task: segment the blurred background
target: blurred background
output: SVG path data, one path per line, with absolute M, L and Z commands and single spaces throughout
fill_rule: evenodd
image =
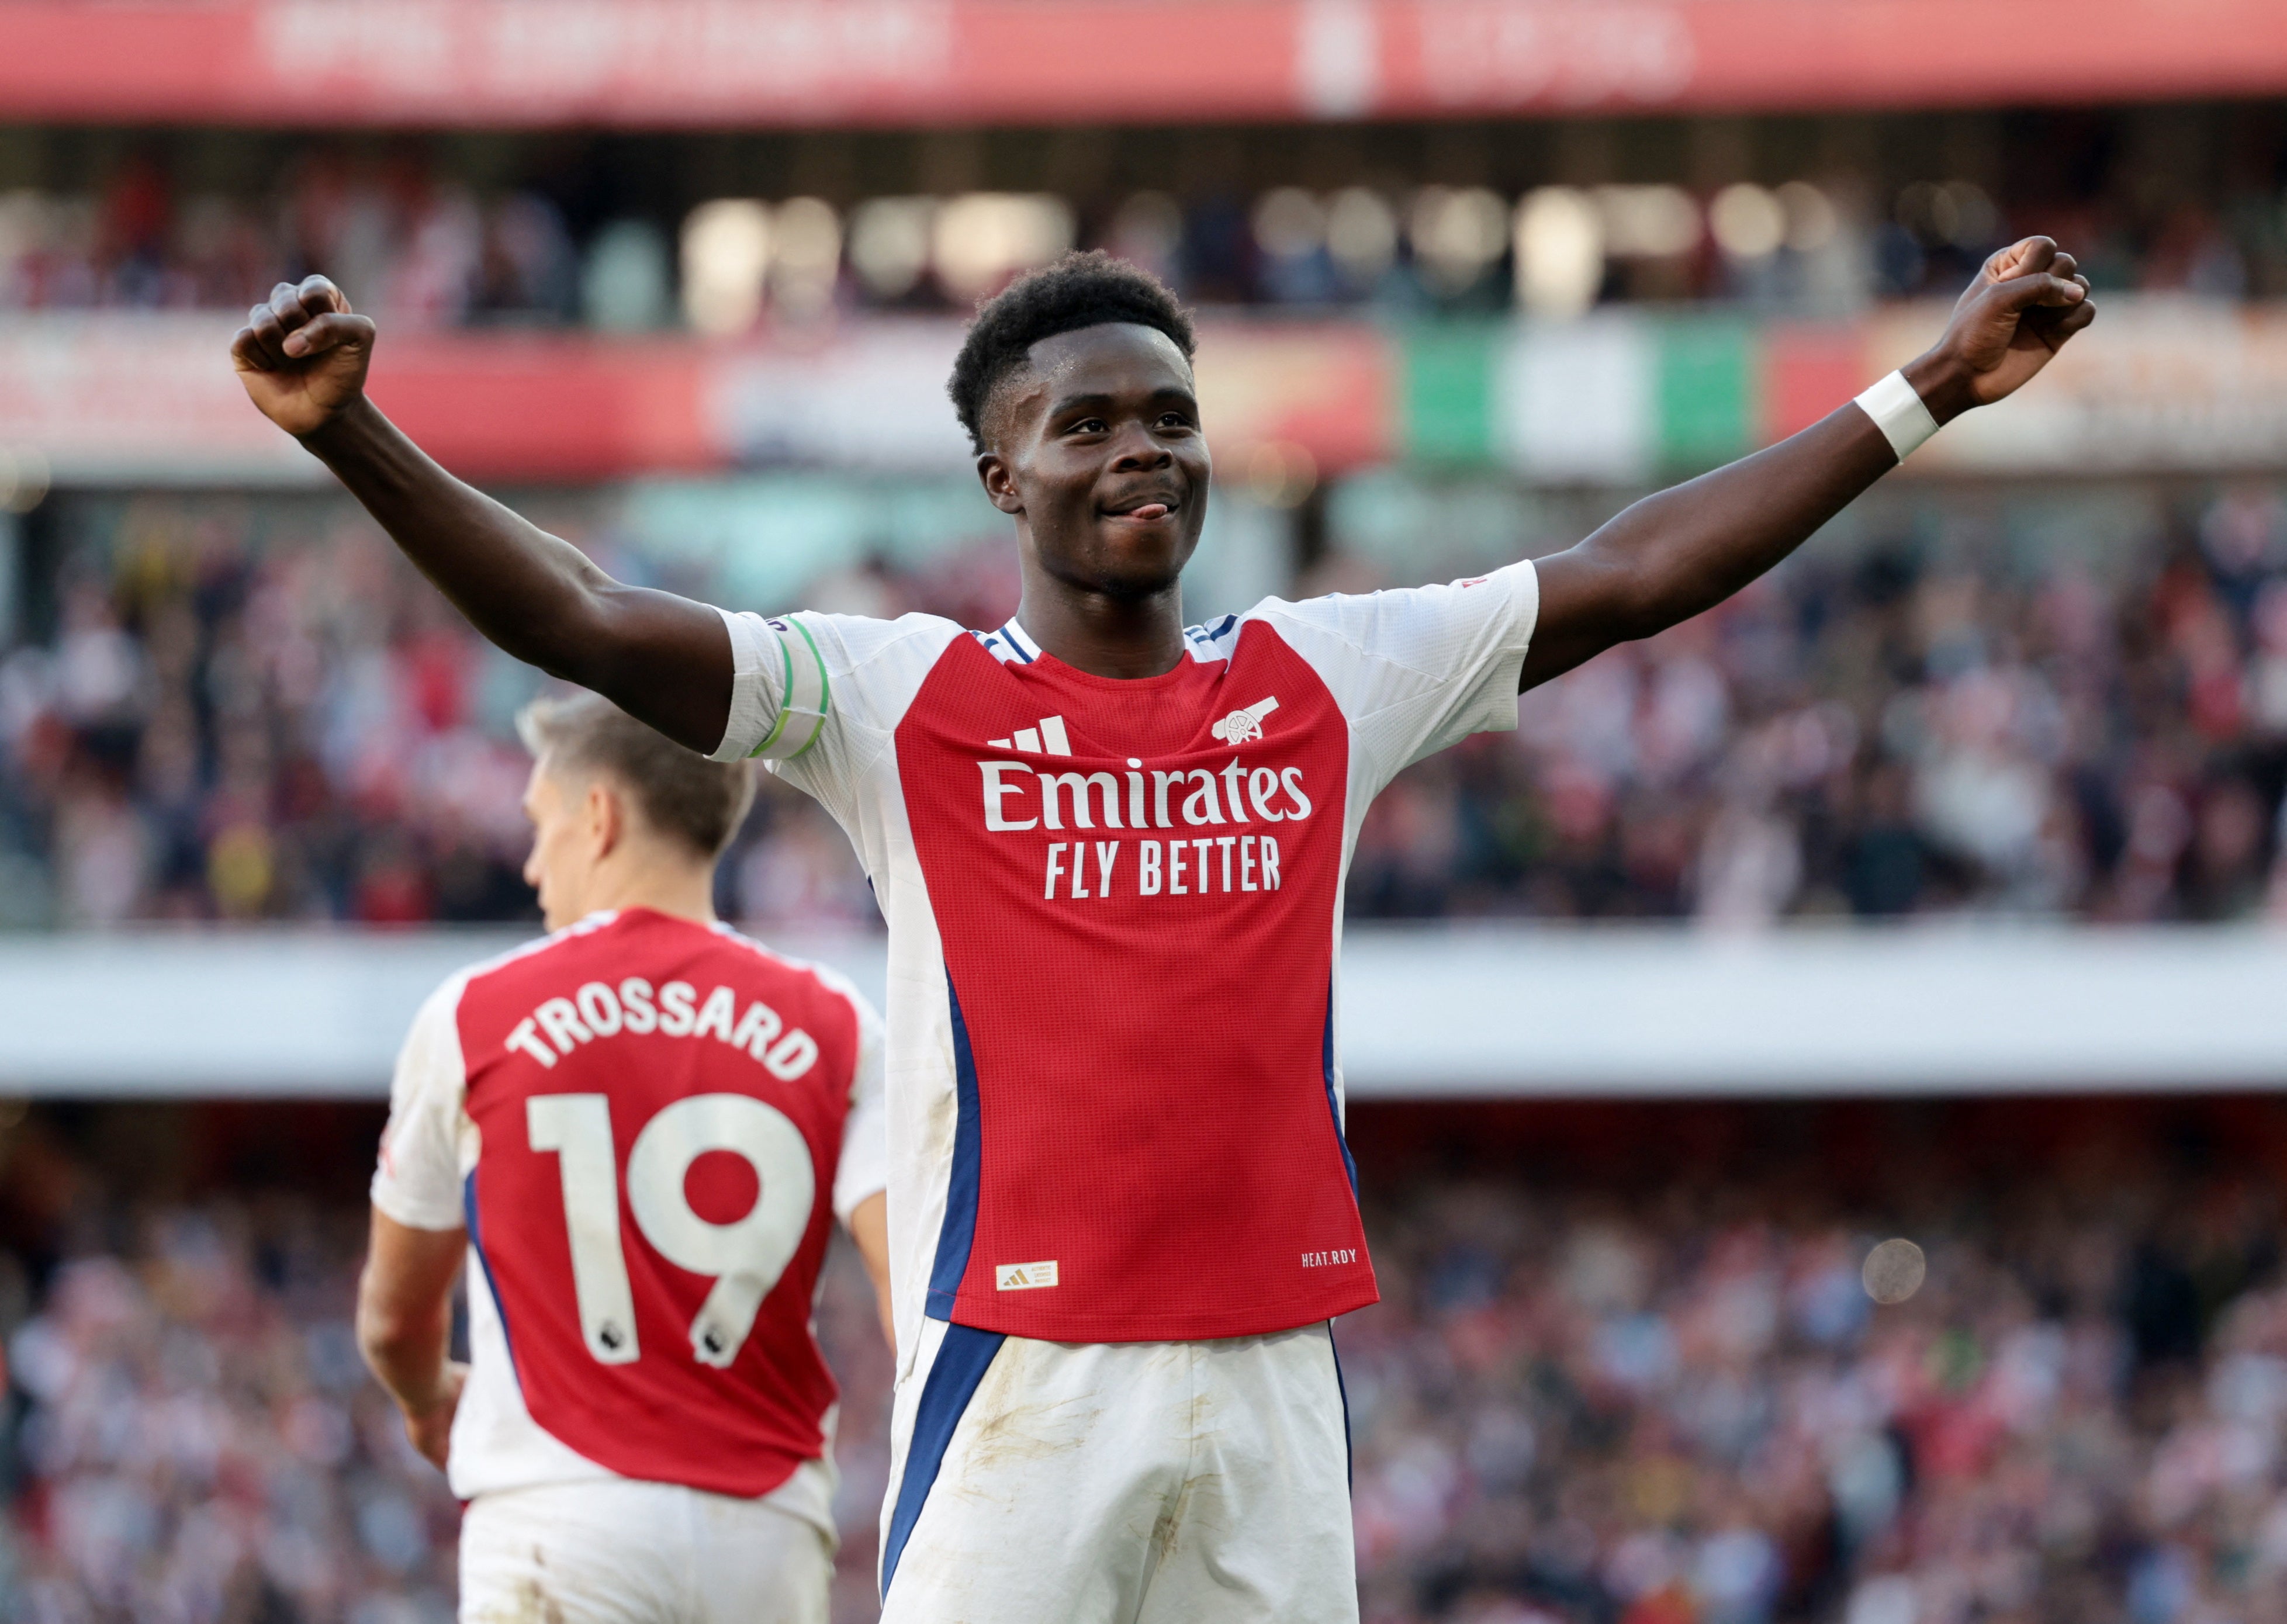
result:
M 1738 600 L 1526 696 L 1521 723 L 1411 769 L 1368 819 L 1348 893 L 1351 1127 L 1386 1302 L 1343 1323 L 1366 1618 L 1514 1624 L 2268 1624 L 2287 1620 L 2287 1281 L 2280 1260 L 2287 1043 L 2287 12 L 2254 0 L 0 0 L 0 1618 L 404 1624 L 451 1618 L 456 1509 L 359 1366 L 347 1322 L 391 1053 L 416 1001 L 448 970 L 532 931 L 512 715 L 539 680 L 476 639 L 312 462 L 245 404 L 224 352 L 249 303 L 321 270 L 383 324 L 372 392 L 430 451 L 630 578 L 743 607 L 1006 618 L 1016 575 L 942 390 L 965 311 L 1029 265 L 1098 245 L 1154 270 L 1196 305 L 1218 489 L 1188 601 L 1197 618 L 1283 596 L 1440 580 L 1568 546 L 1633 498 L 1803 427 L 1924 346 L 1985 253 L 2038 230 L 2080 257 L 2103 318 L 2019 400 L 1958 424 Z M 720 879 L 725 915 L 880 985 L 879 917 L 839 832 L 808 802 L 767 786 Z M 890 1370 L 852 1263 L 838 1259 L 819 1318 L 843 1383 L 841 1620 L 868 1620 Z M 1888 1234 L 1928 1249 L 1929 1286 L 1903 1307 L 1869 1303 L 1858 1264 Z

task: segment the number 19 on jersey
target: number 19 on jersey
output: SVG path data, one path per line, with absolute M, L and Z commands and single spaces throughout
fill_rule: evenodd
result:
M 637 1134 L 626 1160 L 627 1208 L 643 1240 L 670 1264 L 715 1281 L 690 1327 L 691 1348 L 699 1363 L 720 1368 L 732 1365 L 750 1333 L 758 1308 L 794 1256 L 811 1221 L 816 1188 L 810 1149 L 801 1132 L 783 1113 L 747 1094 L 716 1093 L 685 1097 L 660 1110 Z M 597 1093 L 533 1096 L 525 1104 L 530 1148 L 557 1155 L 574 1289 L 585 1344 L 594 1359 L 607 1365 L 630 1364 L 642 1357 L 621 1216 L 620 1180 L 608 1096 Z M 760 1184 L 757 1198 L 747 1215 L 730 1223 L 715 1223 L 694 1211 L 686 1193 L 686 1176 L 698 1157 L 716 1150 L 733 1153 L 749 1163 Z

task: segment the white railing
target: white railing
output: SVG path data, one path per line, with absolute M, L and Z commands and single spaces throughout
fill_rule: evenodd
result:
M 1345 951 L 1341 1026 L 1349 1087 L 1357 1097 L 1754 1096 L 2240 1089 L 2287 1085 L 2287 931 L 2231 928 L 2145 931 L 1948 926 L 1892 930 L 1805 929 L 1738 939 L 1660 929 L 1354 929 Z M 44 1096 L 233 1096 L 382 1097 L 398 1040 L 418 1002 L 450 971 L 516 941 L 502 932 L 264 932 L 0 938 L 0 1091 Z M 781 940 L 786 949 L 835 963 L 878 999 L 884 974 L 879 938 Z

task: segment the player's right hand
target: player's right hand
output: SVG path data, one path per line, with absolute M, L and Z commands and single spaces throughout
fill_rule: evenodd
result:
M 312 275 L 297 284 L 278 283 L 267 302 L 253 307 L 231 347 L 234 368 L 252 402 L 278 426 L 298 438 L 320 428 L 360 398 L 376 331 L 372 320 L 352 313 L 347 298 L 323 275 Z

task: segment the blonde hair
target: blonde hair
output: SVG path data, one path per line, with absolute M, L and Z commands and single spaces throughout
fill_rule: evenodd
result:
M 710 861 L 718 857 L 738 831 L 752 803 L 755 788 L 750 763 L 717 763 L 677 744 L 597 694 L 583 693 L 563 700 L 538 700 L 524 709 L 516 718 L 518 734 L 545 770 L 576 776 L 601 771 L 629 796 L 647 827 Z

